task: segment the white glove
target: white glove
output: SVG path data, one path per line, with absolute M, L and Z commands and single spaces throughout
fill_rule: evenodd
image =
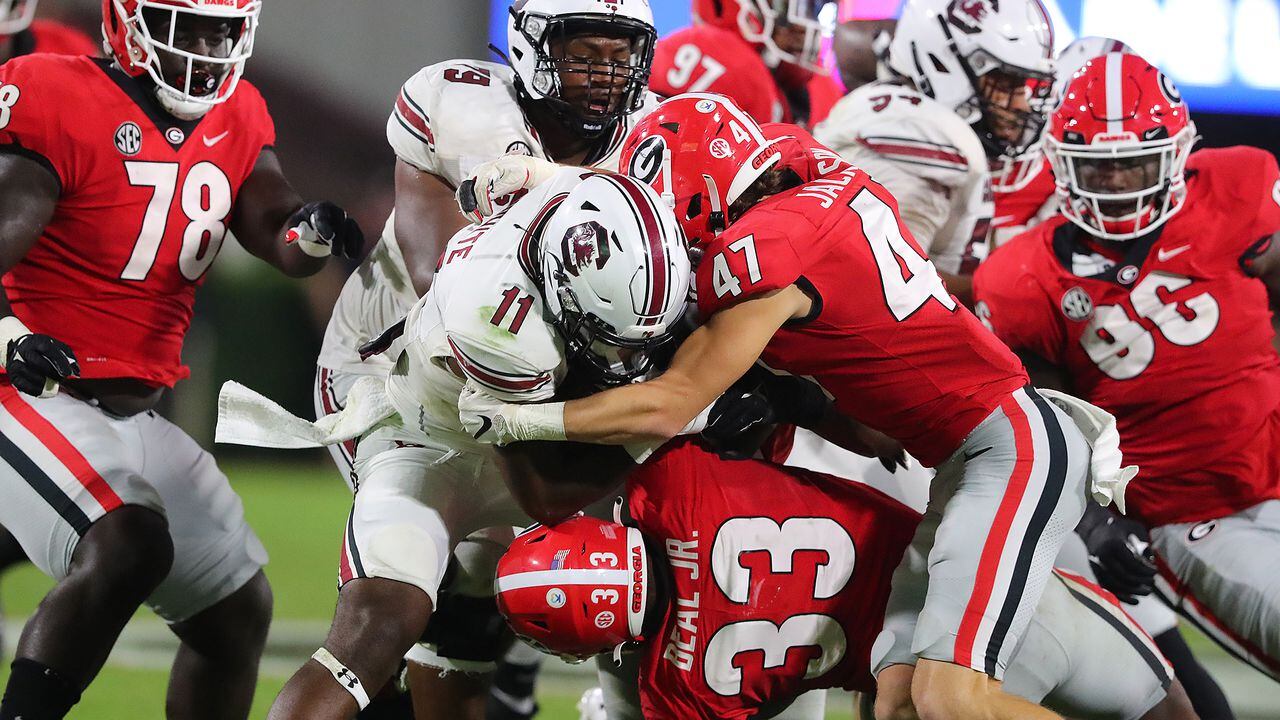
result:
M 1115 419 L 1110 413 L 1088 402 L 1067 394 L 1051 390 L 1039 389 L 1041 395 L 1052 402 L 1069 415 L 1091 446 L 1092 452 L 1090 466 L 1090 489 L 1093 499 L 1100 505 L 1105 506 L 1113 502 L 1121 513 L 1125 513 L 1125 488 L 1139 470 L 1137 465 L 1121 466 L 1122 459 Z
M 472 170 L 471 175 L 460 184 L 456 193 L 456 199 L 462 213 L 474 224 L 478 224 L 494 214 L 497 208 L 503 207 L 514 200 L 508 196 L 535 187 L 551 177 L 561 167 L 549 161 L 525 155 L 512 154 L 480 164 Z
M 564 402 L 519 404 L 506 403 L 492 395 L 472 381 L 468 381 L 460 394 L 458 404 L 460 421 L 464 429 L 481 443 L 502 446 L 513 442 L 539 440 L 565 440 L 564 419 Z

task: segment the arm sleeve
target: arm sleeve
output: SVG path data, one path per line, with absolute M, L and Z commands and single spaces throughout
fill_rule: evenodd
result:
M 1029 273 L 1019 272 L 1008 263 L 998 261 L 1001 255 L 1010 256 L 1010 251 L 1019 249 L 1015 245 L 1003 248 L 985 263 L 979 265 L 974 276 L 975 314 L 998 338 L 1015 351 L 1029 351 L 1051 362 L 1062 364 L 1064 334 L 1057 318 L 1060 314 L 1044 290 Z
M 386 128 L 388 142 L 399 159 L 425 172 L 442 175 L 437 154 L 435 137 L 430 118 L 430 101 L 434 94 L 430 81 L 432 68 L 424 68 L 408 80 L 398 92 Z
M 67 142 L 60 106 L 50 82 L 55 82 L 57 73 L 50 68 L 43 71 L 37 66 L 39 55 L 14 60 L 0 67 L 0 151 L 25 156 L 41 164 L 56 176 L 63 190 L 74 185 L 77 166 L 73 143 Z
M 713 243 L 699 264 L 695 279 L 699 311 L 705 317 L 747 299 L 787 287 L 795 283 L 803 273 L 802 261 L 788 239 L 787 233 L 779 229 L 779 217 L 763 216 L 749 227 L 731 228 Z M 804 218 L 788 216 L 787 221 L 794 225 L 798 222 L 812 230 Z M 805 237 L 808 233 L 800 232 L 798 236 Z
M 451 354 L 465 375 L 501 400 L 513 403 L 530 403 L 546 401 L 554 397 L 557 387 L 554 365 L 548 362 L 538 362 L 545 349 L 536 347 L 534 342 L 521 345 L 526 352 L 519 355 L 503 351 L 482 339 L 463 332 L 450 331 L 447 335 Z

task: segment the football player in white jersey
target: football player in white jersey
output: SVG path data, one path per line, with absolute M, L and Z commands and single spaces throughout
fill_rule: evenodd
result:
M 459 425 L 457 399 L 468 381 L 509 402 L 537 402 L 564 395 L 569 381 L 586 388 L 632 381 L 645 375 L 684 312 L 691 274 L 686 244 L 672 212 L 647 184 L 617 175 L 567 167 L 483 224 L 458 233 L 447 243 L 430 292 L 409 310 L 396 359 L 384 381 L 365 377 L 351 389 L 349 409 L 325 422 L 345 423 L 361 415 L 356 469 L 362 481 L 342 541 L 338 606 L 325 645 L 291 679 L 273 705 L 269 718 L 351 718 L 391 676 L 403 655 L 422 638 L 432 612 L 445 605 L 439 593 L 451 555 L 456 555 L 451 590 L 459 598 L 492 596 L 493 567 L 505 544 L 496 529 L 529 523 L 522 506 L 543 521 L 562 518 L 582 506 L 547 506 L 534 497 L 514 497 L 505 484 L 492 447 L 480 444 Z M 595 448 L 530 448 L 531 462 L 550 461 L 586 485 L 610 482 Z M 279 439 L 297 429 L 296 419 L 256 421 L 250 437 L 230 437 L 225 426 L 237 411 L 225 396 L 220 403 L 219 440 L 299 447 Z M 475 698 L 424 696 L 414 687 L 416 717 L 462 717 L 476 714 Z M 448 670 L 474 671 L 475 666 L 452 654 L 448 660 L 423 646 L 421 661 Z M 446 628 L 435 636 L 440 647 L 451 638 L 466 651 L 476 637 L 457 638 L 457 628 Z M 613 448 L 609 464 L 620 469 L 631 460 Z M 259 397 L 248 408 L 258 413 L 264 404 Z
M 507 24 L 511 67 L 482 61 L 449 61 L 423 68 L 402 86 L 387 124 L 387 137 L 395 153 L 396 202 L 379 243 L 342 291 L 325 334 L 318 362 L 315 399 L 318 416 L 338 411 L 344 406 L 346 393 L 357 376 L 384 374 L 390 364 L 383 358 L 362 362 L 357 349 L 399 320 L 430 286 L 444 243 L 467 223 L 456 208 L 453 191 L 477 164 L 511 153 L 549 159 L 565 164 L 616 170 L 622 141 L 636 121 L 658 102 L 646 88 L 656 35 L 649 3 L 639 0 L 605 4 L 594 0 L 516 0 Z M 352 467 L 351 444 L 331 448 L 339 470 L 354 490 L 359 481 Z

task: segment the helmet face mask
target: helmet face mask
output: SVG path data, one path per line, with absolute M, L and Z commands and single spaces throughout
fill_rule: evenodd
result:
M 0 0 L 0 37 L 14 35 L 27 29 L 33 21 L 38 0 Z
M 130 75 L 148 74 L 155 84 L 157 98 L 168 112 L 181 119 L 192 120 L 201 117 L 214 106 L 229 99 L 243 74 L 244 65 L 252 54 L 261 5 L 260 0 L 239 0 L 215 4 L 206 0 L 104 0 L 104 34 L 118 65 Z
M 1045 136 L 1045 152 L 1054 168 L 1062 214 L 1093 237 L 1113 241 L 1130 240 L 1153 232 L 1181 209 L 1187 194 L 1185 168 L 1196 137 L 1195 126 L 1173 82 L 1140 57 L 1131 53 L 1113 52 L 1088 61 L 1064 89 Z
M 651 19 L 586 12 L 555 14 L 524 9 L 537 4 L 532 2 L 511 8 L 509 36 L 519 90 L 532 100 L 545 102 L 562 121 L 586 138 L 595 138 L 609 130 L 624 117 L 639 110 L 645 101 L 656 36 Z
M 694 15 L 698 21 L 738 32 L 746 40 L 762 50 L 762 55 L 768 65 L 774 67 L 783 62 L 814 72 L 827 73 L 819 59 L 823 44 L 833 33 L 838 22 L 839 4 L 836 0 L 694 0 Z
M 974 128 L 990 158 L 1013 159 L 1025 154 L 1040 138 L 1047 120 L 1046 113 L 1053 84 L 1053 75 L 1004 63 L 986 51 L 979 49 L 958 58 L 975 89 L 967 103 L 967 112 L 961 112 Z

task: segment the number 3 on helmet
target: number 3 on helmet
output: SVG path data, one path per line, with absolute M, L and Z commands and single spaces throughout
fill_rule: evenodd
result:
M 629 175 L 650 184 L 673 209 L 691 245 L 707 242 L 725 229 L 731 220 L 728 216 L 729 207 L 758 179 L 783 159 L 777 141 L 768 141 L 757 123 L 725 96 L 713 94 L 690 93 L 676 96 L 663 103 L 635 127 L 625 142 L 620 157 L 620 167 Z

